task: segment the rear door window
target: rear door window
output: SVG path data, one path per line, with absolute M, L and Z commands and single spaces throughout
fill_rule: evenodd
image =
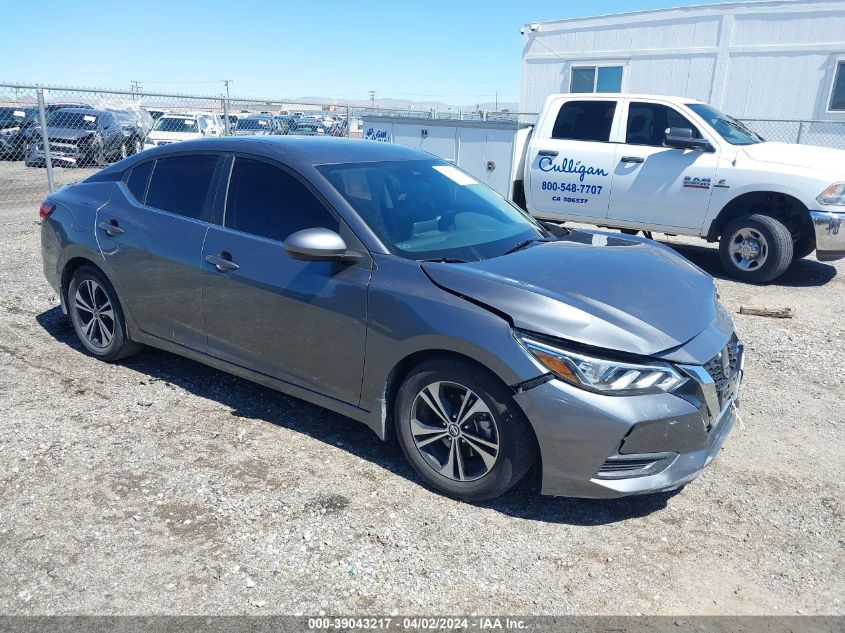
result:
M 140 204 L 144 204 L 147 186 L 149 181 L 150 174 L 154 165 L 154 161 L 147 161 L 135 166 L 131 171 L 126 181 L 126 185 L 132 195 Z
M 225 227 L 281 242 L 294 232 L 309 228 L 326 228 L 338 232 L 339 222 L 306 186 L 290 173 L 276 166 L 260 161 L 236 157 L 231 175 L 225 210 Z
M 145 204 L 152 207 L 198 220 L 208 221 L 209 207 L 207 201 L 218 158 L 214 155 L 192 155 L 160 159 L 156 161 L 148 189 Z
M 617 104 L 615 100 L 577 100 L 564 103 L 557 116 L 552 132 L 552 139 L 603 142 L 609 141 Z

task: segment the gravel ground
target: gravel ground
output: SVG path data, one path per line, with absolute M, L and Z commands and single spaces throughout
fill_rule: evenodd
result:
M 843 513 L 845 348 L 845 263 L 798 262 L 775 284 L 760 288 L 718 278 L 723 303 L 735 314 L 741 304 L 795 308 L 795 318 L 781 320 L 735 315 L 737 326 L 747 346 L 747 370 L 741 409 L 744 426 L 736 426 L 719 458 L 694 482 L 678 493 L 600 502 L 538 496 L 536 475 L 497 502 L 469 505 L 442 497 L 420 485 L 395 445 L 382 444 L 364 425 L 171 354 L 150 350 L 119 365 L 106 365 L 84 355 L 42 274 L 36 210 L 45 190 L 43 171 L 8 162 L 0 164 L 0 586 L 0 614 L 161 614 L 326 613 L 713 614 L 843 614 Z M 668 243 L 719 278 L 718 251 L 698 240 L 674 238 Z M 58 169 L 60 183 L 81 178 L 87 171 Z

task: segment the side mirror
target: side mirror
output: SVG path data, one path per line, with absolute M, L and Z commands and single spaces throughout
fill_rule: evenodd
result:
M 347 246 L 343 238 L 335 232 L 324 228 L 312 228 L 302 230 L 292 234 L 284 241 L 284 247 L 290 257 L 297 260 L 308 261 L 340 261 L 347 253 Z
M 666 130 L 664 145 L 668 147 L 683 149 L 693 149 L 705 151 L 709 151 L 713 148 L 706 139 L 695 137 L 692 129 L 688 128 L 681 128 L 671 127 Z

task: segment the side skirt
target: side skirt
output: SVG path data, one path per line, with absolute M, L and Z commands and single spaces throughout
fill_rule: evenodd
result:
M 327 409 L 363 423 L 380 436 L 381 428 L 373 428 L 373 417 L 369 411 L 360 408 L 338 400 L 249 369 L 208 355 L 181 345 L 147 334 L 134 327 L 130 338 L 137 342 L 185 357 L 222 371 L 232 374 L 294 397 Z

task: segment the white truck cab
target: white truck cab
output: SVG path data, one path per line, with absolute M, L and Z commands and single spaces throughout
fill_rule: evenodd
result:
M 549 96 L 534 128 L 524 135 L 524 126 L 514 126 L 511 168 L 506 187 L 493 187 L 543 220 L 581 222 L 633 232 L 640 231 L 699 236 L 720 243 L 720 258 L 729 275 L 751 282 L 765 282 L 780 276 L 793 260 L 815 252 L 821 261 L 845 258 L 845 151 L 812 146 L 766 142 L 743 124 L 708 105 L 692 99 L 651 95 L 605 94 L 558 94 Z M 480 154 L 459 149 L 445 157 L 481 180 L 489 183 L 490 161 L 466 163 L 459 158 Z M 364 126 L 383 141 L 391 134 L 366 120 Z M 456 138 L 470 138 L 460 132 L 461 121 L 449 124 L 458 127 Z

